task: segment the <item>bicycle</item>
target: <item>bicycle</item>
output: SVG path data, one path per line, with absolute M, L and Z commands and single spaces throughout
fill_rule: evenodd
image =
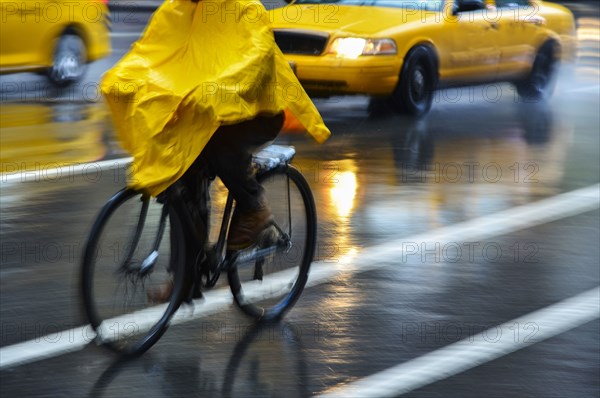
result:
M 279 320 L 297 301 L 306 283 L 316 244 L 316 210 L 311 190 L 305 178 L 290 163 L 295 155 L 295 148 L 286 146 L 271 145 L 253 155 L 253 163 L 259 183 L 263 186 L 275 218 L 253 247 L 240 251 L 231 251 L 226 248 L 228 228 L 235 202 L 228 192 L 217 241 L 208 246 L 208 236 L 199 248 L 187 242 L 184 235 L 188 231 L 208 230 L 207 226 L 196 227 L 197 217 L 192 216 L 177 183 L 157 198 L 151 199 L 149 195 L 129 188 L 120 189 L 102 208 L 93 225 L 84 250 L 81 278 L 81 290 L 86 315 L 96 334 L 96 342 L 126 356 L 142 354 L 157 342 L 169 326 L 173 316 L 184 302 L 189 303 L 204 290 L 215 286 L 221 273 L 226 272 L 228 283 L 236 305 L 245 313 L 259 322 Z M 168 303 L 157 305 L 150 300 L 148 293 L 151 287 L 172 283 L 173 289 Z M 208 195 L 209 175 L 205 173 L 200 179 Z M 200 198 L 208 204 L 208 196 Z

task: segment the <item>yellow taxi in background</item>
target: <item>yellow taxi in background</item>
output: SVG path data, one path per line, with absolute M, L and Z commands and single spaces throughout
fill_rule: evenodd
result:
M 572 59 L 575 51 L 575 23 L 572 13 L 562 6 L 536 0 L 286 0 L 290 5 L 270 11 L 276 42 L 296 72 L 301 84 L 311 96 L 323 96 L 359 94 L 384 98 L 396 110 L 418 116 L 427 113 L 431 107 L 434 90 L 446 86 L 457 86 L 507 81 L 514 83 L 520 96 L 530 99 L 539 99 L 551 94 L 557 63 L 562 59 Z
M 106 0 L 0 0 L 0 73 L 31 72 L 46 72 L 50 80 L 58 86 L 65 86 L 78 80 L 83 76 L 87 63 L 109 55 L 111 50 L 109 31 L 110 18 Z

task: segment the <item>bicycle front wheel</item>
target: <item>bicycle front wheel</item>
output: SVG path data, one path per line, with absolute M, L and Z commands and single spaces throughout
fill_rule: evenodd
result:
M 297 301 L 307 281 L 310 265 L 313 259 L 316 241 L 316 212 L 313 196 L 307 182 L 300 172 L 291 166 L 268 171 L 257 179 L 263 187 L 277 226 L 277 233 L 284 236 L 288 243 L 286 249 L 278 250 L 266 256 L 243 263 L 237 262 L 228 270 L 228 278 L 235 303 L 247 314 L 261 321 L 268 321 L 280 319 Z
M 181 224 L 176 213 L 145 195 L 131 189 L 124 189 L 111 198 L 101 211 L 92 229 L 85 248 L 81 278 L 82 295 L 86 314 L 96 334 L 96 341 L 124 355 L 141 354 L 157 342 L 166 329 L 172 316 L 181 304 L 184 289 L 185 271 L 185 247 L 182 239 Z M 158 305 L 154 303 L 152 293 L 172 283 L 173 287 L 170 302 Z

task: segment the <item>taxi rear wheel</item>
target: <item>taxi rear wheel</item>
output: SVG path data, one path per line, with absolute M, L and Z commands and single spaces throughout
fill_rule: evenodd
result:
M 536 56 L 530 73 L 526 79 L 516 83 L 517 91 L 521 98 L 528 100 L 540 100 L 547 99 L 553 92 L 558 62 L 558 49 L 556 43 L 552 41 L 546 41 L 539 50 Z
M 436 86 L 436 75 L 435 64 L 429 50 L 423 46 L 419 46 L 412 49 L 408 54 L 405 59 L 399 82 L 390 99 L 393 109 L 400 112 L 415 116 L 421 116 L 427 113 L 431 108 L 433 97 L 433 93 Z
M 73 33 L 67 33 L 60 37 L 56 46 L 53 58 L 53 64 L 48 71 L 48 76 L 51 82 L 58 86 L 63 87 L 75 82 L 82 78 L 86 68 L 87 52 L 85 44 L 81 37 Z

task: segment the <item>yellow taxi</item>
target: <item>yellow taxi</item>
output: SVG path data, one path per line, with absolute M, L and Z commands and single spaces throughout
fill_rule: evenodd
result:
M 435 89 L 450 86 L 457 86 L 507 81 L 514 83 L 520 96 L 535 100 L 545 97 L 551 93 L 558 60 L 573 58 L 575 50 L 575 23 L 572 13 L 563 6 L 537 0 L 288 0 L 289 5 L 269 11 L 274 30 L 275 40 L 296 72 L 301 84 L 311 96 L 322 96 L 359 94 L 385 99 L 394 110 L 418 116 L 429 112 Z
M 22 1 L 8 0 L 0 0 L 0 73 L 31 72 L 46 72 L 50 80 L 58 86 L 65 86 L 78 80 L 83 76 L 87 63 L 109 55 L 111 50 L 109 33 L 110 21 L 107 0 L 26 0 Z

